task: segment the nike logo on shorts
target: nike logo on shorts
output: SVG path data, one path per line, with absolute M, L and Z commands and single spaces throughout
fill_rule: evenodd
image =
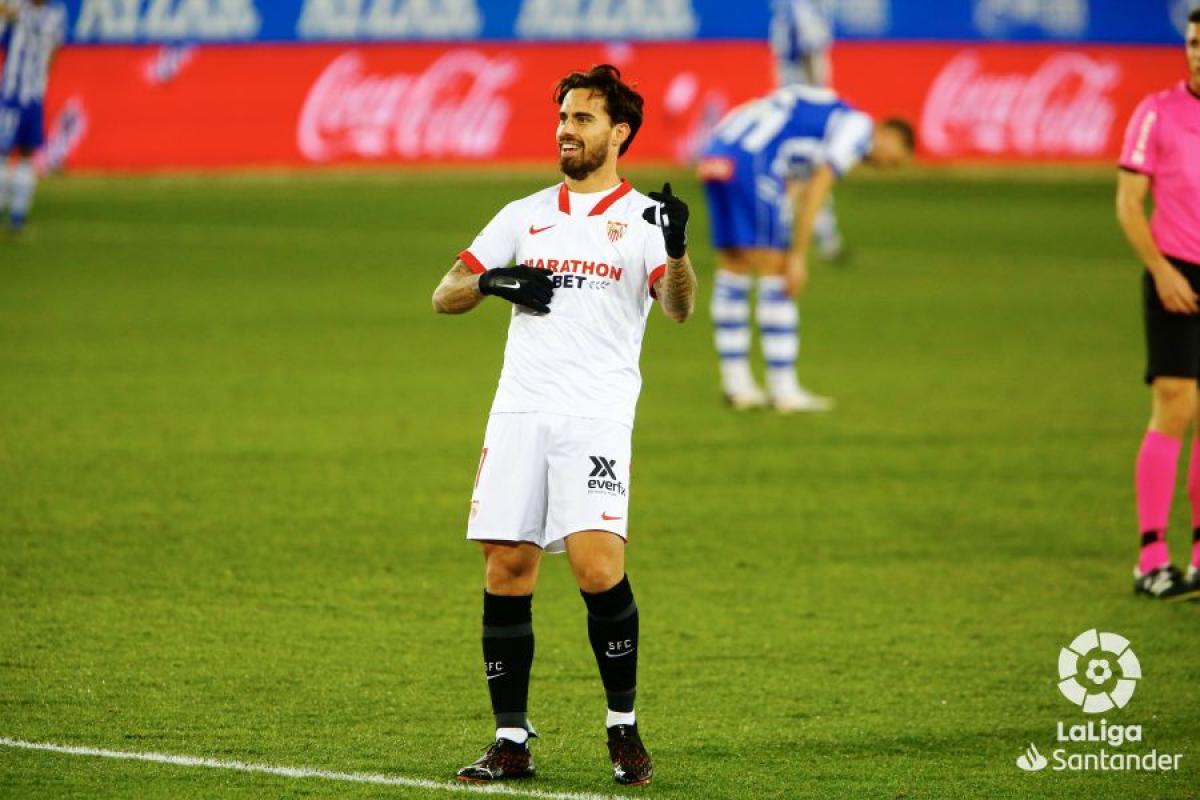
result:
M 530 235 L 535 235 L 550 229 L 556 226 L 556 224 L 552 224 L 541 228 L 535 228 L 532 224 L 528 230 Z
M 624 517 L 618 516 L 609 516 L 606 512 L 602 512 L 601 517 L 603 520 L 608 521 L 620 520 Z

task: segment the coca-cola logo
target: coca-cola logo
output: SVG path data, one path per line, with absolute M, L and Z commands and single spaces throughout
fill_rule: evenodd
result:
M 971 154 L 1075 157 L 1103 155 L 1117 113 L 1116 104 L 1111 94 L 1123 77 L 1118 64 L 1073 52 L 1054 53 L 1030 73 L 988 74 L 978 53 L 966 50 L 948 62 L 932 84 L 924 104 L 921 122 L 921 140 L 928 152 L 942 156 Z
M 188 44 L 173 44 L 164 46 L 152 54 L 143 64 L 142 73 L 144 80 L 151 85 L 164 85 L 174 80 L 194 58 L 195 46 Z
M 520 69 L 515 61 L 503 56 L 491 57 L 470 49 L 448 51 L 420 73 L 368 74 L 363 57 L 356 51 L 345 52 L 328 65 L 308 92 L 298 122 L 297 139 L 300 152 L 310 161 L 323 162 L 351 156 L 369 159 L 466 158 L 487 158 L 497 153 L 513 111 L 503 93 L 515 80 Z

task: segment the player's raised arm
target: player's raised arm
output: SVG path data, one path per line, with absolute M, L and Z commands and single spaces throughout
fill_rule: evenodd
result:
M 665 183 L 661 192 L 650 192 L 649 197 L 657 202 L 656 206 L 648 207 L 643 213 L 643 219 L 661 228 L 667 253 L 666 272 L 654 289 L 665 314 L 672 320 L 682 323 L 690 317 L 694 309 L 697 280 L 686 251 L 686 226 L 689 216 L 687 204 L 673 194 L 670 184 Z
M 664 312 L 670 319 L 681 323 L 687 320 L 693 312 L 698 281 L 686 253 L 680 259 L 668 257 L 666 274 L 660 280 L 656 290 Z

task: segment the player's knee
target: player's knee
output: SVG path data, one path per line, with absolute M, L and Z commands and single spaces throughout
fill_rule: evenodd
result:
M 786 270 L 786 251 L 780 250 L 763 248 L 754 252 L 754 271 L 761 276 L 770 276 L 783 275 Z
M 618 561 L 606 559 L 594 559 L 585 564 L 577 566 L 575 570 L 576 579 L 580 589 L 589 593 L 596 593 L 606 591 L 620 582 L 624 574 L 624 565 Z
M 718 251 L 717 258 L 718 269 L 727 272 L 739 275 L 747 275 L 751 273 L 752 267 L 743 250 L 736 248 L 725 248 Z
M 1177 438 L 1182 437 L 1196 414 L 1196 384 L 1190 381 L 1158 380 L 1153 386 L 1154 398 L 1153 427 L 1162 432 Z
M 536 562 L 522 557 L 523 553 L 494 550 L 487 554 L 486 567 L 486 583 L 489 591 L 510 594 L 522 594 L 531 593 L 536 582 L 537 572 Z
M 1187 429 L 1193 418 L 1193 414 L 1186 411 L 1178 410 L 1158 409 L 1153 416 L 1151 427 L 1159 432 L 1178 439 L 1186 435 Z

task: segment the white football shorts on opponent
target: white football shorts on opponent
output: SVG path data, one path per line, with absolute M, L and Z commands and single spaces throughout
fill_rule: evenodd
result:
M 630 481 L 631 427 L 609 420 L 540 413 L 495 413 L 489 417 L 472 499 L 467 531 L 467 539 L 532 543 L 551 553 L 564 551 L 564 537 L 579 531 L 607 530 L 627 539 L 628 494 Z

